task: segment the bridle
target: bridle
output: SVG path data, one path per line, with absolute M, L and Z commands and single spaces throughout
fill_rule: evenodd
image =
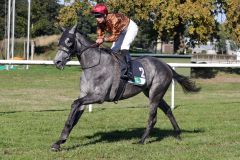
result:
M 87 50 L 91 48 L 94 48 L 99 47 L 99 44 L 95 43 L 89 46 L 84 45 L 83 43 L 76 38 L 76 31 L 73 35 L 72 39 L 74 40 L 73 48 L 72 49 L 68 47 L 71 47 L 67 45 L 65 41 L 64 44 L 65 45 L 60 45 L 59 49 L 58 50 L 65 52 L 69 55 L 69 60 L 71 56 L 72 58 L 75 54 L 79 56 L 80 58 L 82 54 Z M 82 47 L 80 48 L 84 48 L 82 50 L 78 50 L 77 47 L 77 46 L 79 42 Z

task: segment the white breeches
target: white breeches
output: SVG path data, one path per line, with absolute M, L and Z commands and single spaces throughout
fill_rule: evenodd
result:
M 130 21 L 128 27 L 123 31 L 122 32 L 116 42 L 113 42 L 111 49 L 115 52 L 118 52 L 120 50 L 125 50 L 123 49 L 129 50 L 131 44 L 135 38 L 137 34 L 138 30 L 138 25 L 137 27 L 136 23 L 131 20 Z

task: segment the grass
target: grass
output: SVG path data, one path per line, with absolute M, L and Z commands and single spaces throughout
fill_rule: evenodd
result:
M 182 130 L 182 142 L 173 137 L 172 127 L 169 121 L 163 113 L 159 110 L 158 115 L 158 121 L 155 127 L 145 145 L 141 145 L 135 144 L 140 138 L 145 128 L 148 116 L 147 99 L 141 94 L 133 98 L 118 103 L 117 105 L 113 103 L 105 103 L 101 105 L 94 105 L 94 109 L 91 114 L 86 111 L 74 129 L 67 142 L 62 146 L 63 150 L 57 153 L 50 151 L 51 144 L 58 138 L 70 110 L 70 105 L 75 98 L 79 95 L 79 83 L 80 69 L 77 67 L 68 67 L 63 71 L 56 70 L 53 66 L 33 66 L 28 70 L 0 71 L 0 124 L 1 128 L 0 141 L 0 159 L 94 159 L 98 160 L 113 159 L 125 160 L 130 159 L 139 160 L 156 159 L 185 159 L 189 160 L 198 159 L 224 159 L 239 159 L 240 155 L 240 129 L 239 125 L 240 121 L 240 91 L 239 93 L 240 84 L 232 82 L 218 82 L 206 80 L 196 80 L 198 84 L 202 86 L 202 91 L 198 94 L 192 94 L 184 95 L 179 85 L 176 88 L 176 104 L 178 108 L 174 110 L 174 114 Z M 168 92 L 164 98 L 169 102 L 170 100 L 170 92 Z M 222 77 L 226 76 L 231 77 L 232 75 L 221 74 Z M 234 78 L 239 77 L 234 74 Z

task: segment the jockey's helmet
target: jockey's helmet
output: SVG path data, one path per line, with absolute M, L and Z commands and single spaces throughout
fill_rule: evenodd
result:
M 97 4 L 92 10 L 92 15 L 93 13 L 95 17 L 98 17 L 103 16 L 108 14 L 108 10 L 106 6 L 103 4 Z

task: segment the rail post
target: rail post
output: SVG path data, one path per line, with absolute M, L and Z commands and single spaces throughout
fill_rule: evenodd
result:
M 175 82 L 173 78 L 172 80 L 171 93 L 171 110 L 174 110 L 174 104 L 175 106 L 174 101 L 175 96 L 174 98 L 175 94 Z M 174 71 L 175 69 L 175 67 L 171 67 L 173 68 Z

